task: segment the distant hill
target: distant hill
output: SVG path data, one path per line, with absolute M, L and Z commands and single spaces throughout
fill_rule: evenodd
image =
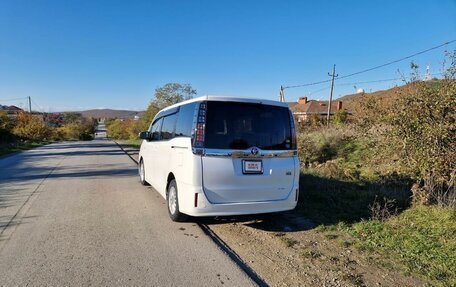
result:
M 122 118 L 124 119 L 133 118 L 136 116 L 141 116 L 143 112 L 143 111 L 122 110 L 106 109 L 90 109 L 92 110 L 78 111 L 78 112 L 82 114 L 84 117 L 101 118 Z

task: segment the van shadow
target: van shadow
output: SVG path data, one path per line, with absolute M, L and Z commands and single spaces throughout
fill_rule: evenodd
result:
M 345 181 L 308 174 L 301 174 L 299 199 L 296 207 L 293 211 L 255 215 L 200 218 L 195 221 L 208 225 L 229 224 L 240 224 L 264 231 L 279 232 L 293 232 L 309 230 L 319 225 L 333 225 L 341 223 L 350 224 L 371 218 L 374 205 L 388 209 L 387 212 L 391 214 L 397 214 L 409 207 L 411 194 L 410 189 L 412 182 L 410 178 L 393 175 L 383 178 L 378 182 L 373 183 L 358 181 Z

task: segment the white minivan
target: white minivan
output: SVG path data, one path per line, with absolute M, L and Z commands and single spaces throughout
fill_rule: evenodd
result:
M 141 184 L 151 184 L 167 201 L 169 215 L 173 221 L 181 221 L 186 219 L 186 215 L 195 216 L 216 216 L 266 213 L 290 210 L 294 209 L 298 200 L 300 166 L 296 146 L 296 137 L 293 116 L 286 103 L 266 100 L 225 97 L 205 96 L 179 103 L 161 110 L 155 117 L 148 131 L 140 133 L 140 137 L 143 141 L 139 153 L 139 172 Z

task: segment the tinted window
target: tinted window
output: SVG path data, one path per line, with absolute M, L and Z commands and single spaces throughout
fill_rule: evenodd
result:
M 181 106 L 179 111 L 176 125 L 175 136 L 181 136 L 190 137 L 192 132 L 192 128 L 196 103 L 192 103 Z
M 244 149 L 255 146 L 261 149 L 268 150 L 276 150 L 291 149 L 291 130 L 290 117 L 288 108 L 268 105 L 245 103 L 212 101 L 207 103 L 207 116 L 206 121 L 205 144 L 205 148 L 232 149 Z
M 161 138 L 162 140 L 166 140 L 170 139 L 174 137 L 174 130 L 177 117 L 177 115 L 176 113 L 171 115 L 163 117 L 163 122 L 161 130 Z
M 151 125 L 150 131 L 152 134 L 152 140 L 159 140 L 160 138 L 160 130 L 162 123 L 162 118 L 161 118 L 157 120 Z

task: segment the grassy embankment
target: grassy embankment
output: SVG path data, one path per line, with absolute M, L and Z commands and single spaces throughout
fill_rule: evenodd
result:
M 116 142 L 124 147 L 128 147 L 138 149 L 140 148 L 142 141 L 141 139 L 129 139 L 127 140 L 115 140 Z
M 52 143 L 51 141 L 36 141 L 38 142 L 32 141 L 19 141 L 17 142 L 8 144 L 4 144 L 0 145 L 0 156 L 9 154 L 17 152 L 31 149 Z
M 456 212 L 454 208 L 434 206 L 411 206 L 411 189 L 412 180 L 407 176 L 393 172 L 386 176 L 388 169 L 392 169 L 393 155 L 377 162 L 373 160 L 371 143 L 364 138 L 356 136 L 350 127 L 340 127 L 327 130 L 316 130 L 300 136 L 300 157 L 304 164 L 301 177 L 301 192 L 297 211 L 318 224 L 316 231 L 322 233 L 326 239 L 336 240 L 343 248 L 356 248 L 369 258 L 375 253 L 377 259 L 372 263 L 387 268 L 401 269 L 405 274 L 411 273 L 417 274 L 442 286 L 456 286 Z

